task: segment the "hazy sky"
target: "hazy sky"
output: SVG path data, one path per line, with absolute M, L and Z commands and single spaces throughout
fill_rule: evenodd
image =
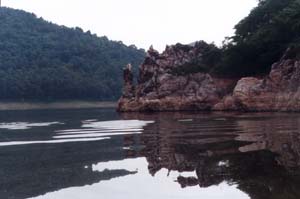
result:
M 120 40 L 129 45 L 134 44 L 139 47 L 147 49 L 152 43 L 156 49 L 163 50 L 166 44 L 173 44 L 178 42 L 185 43 L 190 43 L 199 40 L 204 40 L 208 42 L 214 42 L 220 46 L 225 36 L 233 35 L 233 27 L 239 20 L 248 15 L 251 9 L 257 5 L 257 0 L 2 0 L 3 6 L 22 9 L 34 13 L 38 16 L 53 22 L 71 27 L 80 27 L 85 30 L 90 30 L 100 36 L 106 35 L 113 40 Z

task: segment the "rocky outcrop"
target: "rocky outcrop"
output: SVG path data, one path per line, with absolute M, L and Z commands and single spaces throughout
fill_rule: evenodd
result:
M 124 71 L 125 77 L 125 82 L 124 93 L 119 102 L 118 111 L 168 111 L 191 110 L 203 110 L 226 111 L 230 110 L 241 111 L 300 111 L 300 59 L 296 59 L 295 49 L 288 49 L 279 62 L 273 64 L 271 71 L 265 78 L 247 77 L 239 79 L 224 79 L 216 78 L 207 73 L 202 72 L 194 73 L 189 71 L 197 66 L 203 66 L 203 43 L 199 42 L 192 46 L 178 44 L 167 48 L 161 55 L 151 47 L 148 54 L 140 68 L 140 72 L 137 86 L 132 86 L 132 79 L 128 78 L 133 76 L 128 69 Z
M 174 46 L 167 47 L 161 55 L 151 47 L 144 62 L 140 67 L 140 71 L 137 85 L 131 90 L 131 79 L 132 73 L 129 73 L 128 66 L 124 71 L 125 82 L 124 93 L 119 101 L 118 110 L 121 111 L 159 111 L 192 110 L 211 110 L 213 106 L 221 100 L 223 96 L 229 93 L 236 82 L 236 80 L 228 79 L 220 79 L 214 78 L 207 73 L 197 73 L 189 72 L 189 70 L 200 66 L 203 59 L 203 52 L 207 45 L 202 42 L 199 42 L 192 45 L 184 45 L 178 44 Z M 132 91 L 131 93 L 127 91 Z
M 255 111 L 300 111 L 300 61 L 295 56 L 295 49 L 288 49 L 280 61 L 274 64 L 273 65 L 270 73 L 266 77 L 261 79 L 252 77 L 243 78 L 238 81 L 231 95 L 224 98 L 221 102 L 214 106 L 213 110 L 228 110 L 230 106 L 231 108 L 236 110 Z
M 134 92 L 133 77 L 132 68 L 131 64 L 129 64 L 123 69 L 123 73 L 124 77 L 123 75 L 124 82 L 123 95 L 124 98 L 130 98 L 134 97 Z

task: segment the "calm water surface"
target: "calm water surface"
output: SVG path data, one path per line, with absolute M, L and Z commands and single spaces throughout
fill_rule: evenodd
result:
M 84 109 L 80 110 L 46 110 L 24 111 L 0 111 L 0 199 L 21 199 L 26 198 L 49 199 L 96 199 L 100 198 L 111 199 L 200 199 L 300 199 L 300 193 L 300 114 L 290 113 L 262 113 L 258 114 L 226 113 L 169 113 L 139 114 L 135 113 L 119 114 L 112 109 Z

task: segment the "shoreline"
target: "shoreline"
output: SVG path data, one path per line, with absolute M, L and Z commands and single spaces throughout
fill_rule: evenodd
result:
M 116 108 L 117 106 L 117 102 L 103 101 L 77 101 L 47 102 L 1 102 L 0 100 L 0 111 L 11 110 L 31 110 L 52 109 L 74 109 L 95 108 Z

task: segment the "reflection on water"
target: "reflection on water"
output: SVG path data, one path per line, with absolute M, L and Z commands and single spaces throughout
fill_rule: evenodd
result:
M 153 123 L 153 121 L 124 120 L 114 121 L 105 121 L 89 120 L 85 120 L 87 121 L 82 121 L 83 125 L 78 129 L 58 130 L 54 132 L 58 133 L 49 140 L 45 140 L 23 141 L 6 141 L 0 142 L 0 146 L 28 145 L 31 144 L 48 144 L 55 143 L 78 142 L 82 142 L 97 141 L 111 138 L 109 136 L 123 135 L 130 134 L 137 134 L 142 132 L 144 126 L 150 123 Z M 28 129 L 32 127 L 40 127 L 47 126 L 55 124 L 62 124 L 57 122 L 38 123 L 13 122 L 15 123 L 6 123 L 0 124 L 0 128 L 5 128 L 11 130 Z
M 0 123 L 0 129 L 8 129 L 12 130 L 29 129 L 35 127 L 39 127 L 48 126 L 56 124 L 62 124 L 58 122 L 52 122 L 36 123 L 20 122 L 13 122 L 11 123 Z
M 300 144 L 299 140 L 300 114 L 272 113 L 248 114 L 226 113 L 167 113 L 145 114 L 130 113 L 119 115 L 111 109 L 102 109 L 98 110 L 37 111 L 17 112 L 0 112 L 0 118 L 3 125 L 10 124 L 12 128 L 4 128 L 0 130 L 0 198 L 61 198 L 65 199 L 82 198 L 143 198 L 160 199 L 171 198 L 244 199 L 300 199 Z M 26 124 L 27 128 L 14 128 L 12 124 Z M 47 125 L 30 125 L 32 124 L 49 124 Z

